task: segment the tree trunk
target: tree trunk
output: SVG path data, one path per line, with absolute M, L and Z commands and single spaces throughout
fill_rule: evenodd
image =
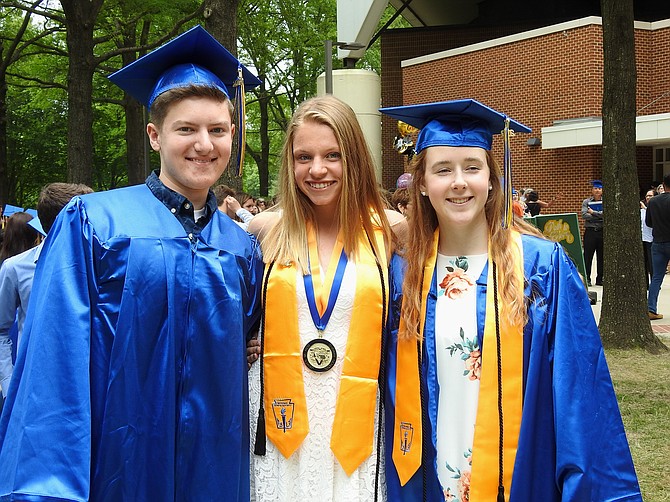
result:
M 93 119 L 92 96 L 92 80 L 95 67 L 93 32 L 96 19 L 104 0 L 60 0 L 66 18 L 67 38 L 67 45 L 69 56 L 68 81 L 68 156 L 67 161 L 68 181 L 74 183 L 83 183 L 92 186 L 93 152 Z
M 124 93 L 123 105 L 125 112 L 125 138 L 127 150 L 126 154 L 128 185 L 140 184 L 144 182 L 149 173 L 149 147 L 145 127 L 145 119 L 144 106 L 126 93 Z M 147 43 L 149 28 L 149 23 L 144 23 L 139 42 L 136 37 L 136 25 L 125 26 L 123 39 L 125 47 L 142 46 Z M 121 55 L 124 68 L 136 60 L 136 53 L 126 52 Z
M 237 56 L 237 12 L 239 0 L 204 0 L 204 7 L 205 27 L 209 33 L 222 43 L 233 55 Z
M 125 137 L 127 148 L 127 152 L 126 156 L 128 184 L 133 185 L 144 183 L 149 173 L 149 157 L 147 137 L 144 125 L 145 123 L 144 108 L 138 101 L 126 94 L 123 101 L 125 112 L 125 120 L 126 124 Z
M 667 349 L 653 333 L 647 314 L 646 290 L 644 278 L 636 161 L 636 77 L 634 31 L 633 0 L 601 0 L 603 25 L 604 87 L 602 114 L 603 118 L 603 150 L 602 154 L 604 193 L 603 201 L 605 218 L 604 233 L 604 295 L 599 328 L 605 346 L 623 348 L 643 347 L 653 353 Z M 631 245 L 622 241 L 622 236 L 627 236 Z
M 265 88 L 265 77 L 262 75 L 261 80 L 262 82 L 259 93 L 260 119 L 260 126 L 259 130 L 261 145 L 260 159 L 255 159 L 257 165 L 259 177 L 259 195 L 267 197 L 269 190 L 269 168 L 270 148 L 269 125 L 269 97 Z
M 237 12 L 239 0 L 204 0 L 203 4 L 204 6 L 205 27 L 210 34 L 220 42 L 230 52 L 237 57 Z M 235 175 L 230 167 L 235 162 L 234 153 L 228 167 L 219 180 L 219 182 L 227 185 L 236 190 L 242 190 L 242 177 Z M 239 127 L 238 123 L 235 127 Z

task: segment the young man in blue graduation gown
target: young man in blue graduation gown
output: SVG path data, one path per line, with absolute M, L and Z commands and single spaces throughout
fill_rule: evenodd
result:
M 249 500 L 247 367 L 245 357 L 245 338 L 257 320 L 257 303 L 262 264 L 255 241 L 219 210 L 210 188 L 229 163 L 234 126 L 230 98 L 239 68 L 248 87 L 260 82 L 202 28 L 198 26 L 111 76 L 111 80 L 150 108 L 151 123 L 146 127 L 152 148 L 160 153 L 161 170 L 150 175 L 145 184 L 76 198 L 62 211 L 47 239 L 38 266 L 23 340 L 0 427 L 0 500 L 119 501 L 128 500 Z

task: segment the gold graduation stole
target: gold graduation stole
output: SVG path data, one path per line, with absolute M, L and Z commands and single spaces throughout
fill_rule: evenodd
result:
M 388 269 L 382 230 L 376 230 L 374 237 L 381 255 L 376 257 L 366 236 L 361 237 L 356 258 L 356 289 L 337 401 L 331 440 L 331 449 L 348 476 L 372 453 L 374 438 L 374 424 L 383 323 L 388 308 L 383 301 L 380 274 L 388 293 Z M 294 263 L 283 265 L 276 262 L 267 281 L 263 351 L 265 421 L 267 436 L 286 458 L 290 457 L 301 444 L 309 431 L 308 417 L 303 378 L 303 363 L 298 322 L 296 288 L 297 267 Z M 328 299 L 334 269 L 339 258 L 342 246 L 340 238 L 333 252 L 326 281 L 322 288 L 318 288 L 319 280 L 315 280 L 315 293 L 320 313 Z M 318 252 L 313 248 L 309 253 L 314 257 L 312 271 L 318 270 Z M 308 227 L 310 248 L 317 246 L 313 231 Z
M 396 467 L 401 485 L 404 486 L 414 474 L 421 464 L 423 439 L 422 412 L 419 367 L 421 360 L 423 337 L 420 341 L 412 337 L 409 339 L 399 338 L 397 343 L 396 382 L 395 410 L 392 458 Z M 424 266 L 422 290 L 422 312 L 420 318 L 420 333 L 424 333 L 427 304 L 426 300 L 430 290 L 437 253 L 437 249 L 440 229 L 436 229 L 430 254 Z M 399 328 L 399 335 L 406 331 L 404 320 L 401 316 Z
M 486 310 L 480 387 L 473 450 L 473 461 L 469 501 L 474 502 L 486 502 L 496 500 L 498 489 L 500 425 L 498 403 L 498 356 L 494 299 L 493 262 L 489 251 Z M 401 484 L 406 484 L 421 464 L 422 437 L 419 366 L 417 359 L 417 340 L 398 340 L 393 458 Z M 501 304 L 499 314 L 502 380 L 503 444 L 503 477 L 505 493 L 509 494 L 513 472 L 521 421 L 523 377 L 523 327 L 508 324 L 505 305 Z M 439 228 L 435 233 L 432 253 L 425 263 L 422 293 L 423 309 L 420 330 L 424 333 L 425 311 L 437 255 Z M 514 273 L 523 275 L 522 243 L 518 232 L 513 231 Z M 499 271 L 498 276 L 512 271 Z M 409 447 L 407 437 L 413 437 Z

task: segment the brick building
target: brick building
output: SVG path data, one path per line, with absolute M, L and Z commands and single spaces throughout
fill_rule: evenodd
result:
M 474 98 L 533 128 L 533 134 L 520 134 L 512 139 L 512 153 L 514 184 L 517 188 L 531 187 L 537 190 L 542 200 L 550 200 L 560 191 L 564 196 L 552 206 L 552 212 L 578 212 L 583 198 L 591 194 L 588 181 L 602 176 L 601 153 L 601 108 L 603 88 L 603 62 L 601 17 L 587 17 L 548 26 L 525 23 L 486 27 L 468 26 L 389 30 L 382 35 L 382 106 L 391 106 L 465 98 Z M 637 73 L 637 165 L 640 190 L 646 190 L 651 183 L 670 171 L 670 88 L 667 76 L 670 59 L 670 20 L 635 23 Z M 382 121 L 383 185 L 390 188 L 404 169 L 405 158 L 393 150 L 392 143 L 397 131 L 395 121 L 384 115 Z M 499 139 L 493 142 L 497 160 L 502 160 L 502 147 Z

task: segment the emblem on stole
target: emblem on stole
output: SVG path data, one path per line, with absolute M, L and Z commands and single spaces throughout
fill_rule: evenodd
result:
M 400 448 L 404 455 L 410 451 L 412 445 L 413 435 L 414 430 L 412 425 L 408 422 L 401 422 L 399 427 L 400 429 Z
M 279 399 L 274 399 L 272 406 L 274 416 L 277 428 L 285 432 L 288 430 L 292 429 L 294 408 L 294 404 L 290 398 L 281 398 Z

